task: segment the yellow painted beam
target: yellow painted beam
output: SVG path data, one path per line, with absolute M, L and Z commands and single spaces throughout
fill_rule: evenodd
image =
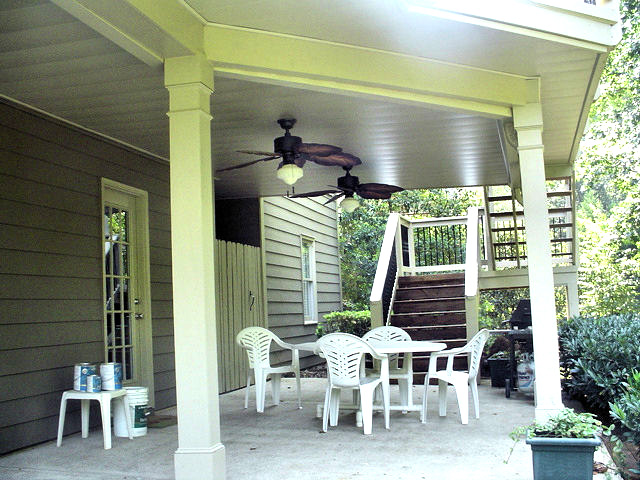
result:
M 346 92 L 353 94 L 373 95 L 420 103 L 426 103 L 477 112 L 492 116 L 511 116 L 510 106 L 527 104 L 536 90 L 532 85 L 537 79 L 475 68 L 384 51 L 255 30 L 208 23 L 204 30 L 204 51 L 208 59 L 213 61 L 215 70 L 236 76 L 276 82 L 303 84 L 311 87 Z
M 195 15 L 183 2 L 177 2 L 174 0 L 124 0 L 149 19 L 163 31 L 193 53 L 202 53 L 203 31 L 204 24 L 202 20 Z

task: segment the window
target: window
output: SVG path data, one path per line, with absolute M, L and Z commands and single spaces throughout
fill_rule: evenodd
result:
M 316 277 L 315 260 L 315 242 L 312 238 L 301 237 L 301 244 L 302 283 L 304 323 L 317 323 Z

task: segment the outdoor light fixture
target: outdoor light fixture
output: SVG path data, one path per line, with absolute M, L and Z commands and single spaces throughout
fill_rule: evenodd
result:
M 346 196 L 342 201 L 340 205 L 343 210 L 350 213 L 354 211 L 360 206 L 359 201 L 351 196 Z
M 299 179 L 303 176 L 303 169 L 299 167 L 294 163 L 284 163 L 277 171 L 277 177 L 281 180 L 288 185 L 292 185 Z

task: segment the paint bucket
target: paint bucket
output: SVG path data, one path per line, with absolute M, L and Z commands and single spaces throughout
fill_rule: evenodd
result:
M 93 393 L 102 391 L 101 390 L 101 377 L 98 375 L 93 374 L 95 375 L 89 375 L 87 378 L 86 391 L 89 393 Z
M 148 401 L 148 387 L 143 387 L 134 386 L 132 387 L 125 387 L 129 404 L 129 412 L 131 421 L 130 426 L 134 437 L 142 436 L 147 434 L 147 416 L 149 412 Z M 114 434 L 119 437 L 128 437 L 125 414 L 122 408 L 118 407 L 114 412 Z
M 74 366 L 74 390 L 79 391 L 87 391 L 87 377 L 96 374 L 96 367 L 94 364 L 86 363 L 81 363 Z
M 100 373 L 102 384 L 102 390 L 117 390 L 122 388 L 122 365 L 119 363 L 104 363 L 100 365 Z

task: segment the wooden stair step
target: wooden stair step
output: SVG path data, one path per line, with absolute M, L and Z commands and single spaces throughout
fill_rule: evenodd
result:
M 498 195 L 494 196 L 488 196 L 487 199 L 489 202 L 504 201 L 510 201 L 513 199 L 512 195 Z M 547 196 L 548 198 L 565 196 L 569 196 L 573 193 L 570 191 L 556 191 L 552 192 L 547 192 Z
M 555 197 L 570 196 L 572 193 L 572 191 L 556 191 L 552 192 L 548 192 L 547 195 L 548 198 Z
M 396 292 L 395 300 L 430 299 L 445 297 L 457 297 L 464 296 L 464 284 L 450 285 L 430 285 L 422 286 L 402 287 L 397 289 Z
M 431 326 L 404 327 L 404 330 L 410 335 L 413 340 L 440 341 L 455 340 L 465 336 L 466 334 L 466 324 L 461 325 Z
M 451 298 L 428 299 L 412 300 L 406 300 L 394 301 L 393 306 L 393 313 L 418 313 L 438 311 L 457 311 L 465 309 L 465 297 L 453 297 Z
M 458 310 L 460 311 L 444 312 L 418 313 L 395 313 L 391 315 L 391 325 L 396 326 L 401 328 L 419 325 L 443 325 L 465 323 L 465 310 Z
M 490 196 L 486 198 L 489 202 L 502 201 L 509 201 L 513 200 L 513 199 L 512 195 L 498 195 L 494 196 Z
M 398 283 L 399 287 L 403 287 L 438 284 L 439 285 L 444 285 L 464 283 L 464 273 L 452 273 L 448 274 L 435 274 L 427 275 L 405 276 L 398 277 Z
M 506 211 L 504 212 L 492 212 L 488 215 L 492 218 L 505 218 L 512 217 L 514 216 L 514 212 L 512 211 Z M 515 217 L 516 216 L 522 216 L 524 212 L 520 210 L 515 211 Z

